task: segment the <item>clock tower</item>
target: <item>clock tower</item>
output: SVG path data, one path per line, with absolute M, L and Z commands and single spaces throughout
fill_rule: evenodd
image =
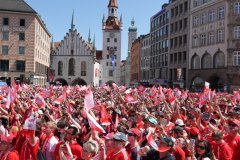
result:
M 102 24 L 103 34 L 103 42 L 101 66 L 101 71 L 100 84 L 106 83 L 110 81 L 112 81 L 116 83 L 116 84 L 120 84 L 121 70 L 120 71 L 121 57 L 121 40 L 122 22 L 122 18 L 118 19 L 118 5 L 117 0 L 109 0 L 108 9 L 108 16 L 106 20 L 105 21 L 105 16 L 103 16 Z

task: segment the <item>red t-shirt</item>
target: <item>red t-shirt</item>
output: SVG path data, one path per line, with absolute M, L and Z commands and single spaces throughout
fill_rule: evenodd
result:
M 18 150 L 15 150 L 11 151 L 7 151 L 5 154 L 1 154 L 0 159 L 1 160 L 19 160 L 19 155 L 17 151 Z
M 176 146 L 175 149 L 174 155 L 176 159 L 177 160 L 185 160 L 185 152 L 178 146 Z
M 232 160 L 232 154 L 233 156 L 232 150 L 229 145 L 225 142 L 224 142 L 220 144 L 215 143 L 217 142 L 213 142 L 212 145 L 213 152 L 215 156 L 218 160 Z
M 25 140 L 20 147 L 21 147 L 20 149 L 19 158 L 22 160 L 37 160 L 37 155 L 39 148 L 39 139 L 37 139 L 37 141 L 35 145 L 33 146 L 30 144 L 28 139 L 25 139 Z
M 72 143 L 74 144 L 70 144 L 70 146 L 72 153 L 75 158 L 81 159 L 82 151 L 82 147 L 76 142 Z M 60 146 L 63 142 L 62 141 L 58 143 L 55 148 L 54 155 L 56 156 L 56 160 L 60 160 L 59 156 L 59 152 Z
M 114 151 L 113 150 L 110 152 L 109 153 L 107 156 L 106 160 L 131 160 L 125 148 L 119 151 L 119 152 L 114 154 Z
M 233 151 L 233 155 L 232 160 L 239 160 L 240 158 L 240 136 L 236 136 L 234 137 L 230 135 L 228 135 L 224 137 L 224 139 L 228 144 L 232 150 Z

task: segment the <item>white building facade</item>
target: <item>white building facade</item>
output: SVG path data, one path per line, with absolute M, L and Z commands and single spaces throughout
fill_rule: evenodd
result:
M 103 37 L 102 59 L 101 61 L 100 82 L 99 80 L 100 85 L 104 83 L 113 82 L 117 84 L 121 84 L 121 67 L 120 69 L 121 61 L 121 37 L 122 25 L 121 18 L 119 21 L 118 16 L 118 7 L 117 0 L 109 0 L 108 9 L 108 17 L 106 22 L 104 16 L 102 21 Z
M 52 65 L 51 63 L 51 69 L 55 70 L 55 76 L 54 81 L 59 82 L 64 85 L 77 85 L 75 84 L 84 85 L 89 84 L 95 86 L 99 86 L 100 67 L 98 62 L 95 61 L 95 57 L 96 51 L 94 45 L 95 42 L 91 43 L 84 40 L 74 27 L 73 22 L 71 28 L 62 41 L 58 45 L 54 50 L 51 56 Z

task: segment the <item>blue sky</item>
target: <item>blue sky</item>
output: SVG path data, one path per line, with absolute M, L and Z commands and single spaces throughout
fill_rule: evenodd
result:
M 24 0 L 36 11 L 37 11 L 46 24 L 47 27 L 51 34 L 53 34 L 54 41 L 61 41 L 71 27 L 71 20 L 73 9 L 74 11 L 74 17 L 75 27 L 86 41 L 88 37 L 89 27 L 91 30 L 91 35 L 95 34 L 96 38 L 96 45 L 97 49 L 102 49 L 102 18 L 104 13 L 107 18 L 108 11 L 107 7 L 109 0 Z M 130 25 L 132 17 L 134 17 L 138 31 L 138 35 L 145 34 L 149 33 L 150 29 L 150 17 L 156 13 L 161 10 L 162 3 L 168 3 L 168 0 L 118 0 L 119 10 L 118 8 L 118 13 L 119 17 L 122 13 L 123 20 L 122 43 L 122 59 L 125 59 L 127 55 L 128 39 L 128 28 Z

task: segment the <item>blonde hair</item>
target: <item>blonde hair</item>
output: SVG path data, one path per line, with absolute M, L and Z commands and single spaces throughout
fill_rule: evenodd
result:
M 98 152 L 99 148 L 99 146 L 97 142 L 93 140 L 91 140 L 87 141 L 87 142 L 83 144 L 83 148 L 89 152 L 94 154 L 95 156 Z
M 51 121 L 50 121 L 46 123 L 46 127 L 47 125 L 50 129 L 54 130 L 57 129 L 57 126 L 55 122 Z

